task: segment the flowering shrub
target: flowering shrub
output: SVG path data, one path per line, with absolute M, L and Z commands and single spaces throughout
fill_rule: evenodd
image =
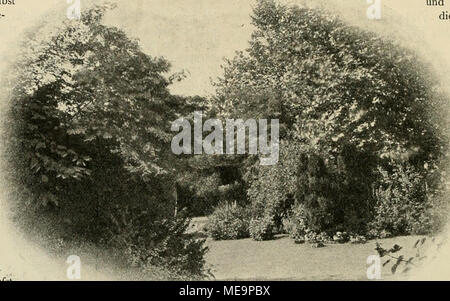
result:
M 249 210 L 240 206 L 223 203 L 216 208 L 214 212 L 209 218 L 207 229 L 209 236 L 216 240 L 227 240 L 247 238 L 249 237 L 249 228 L 251 215 Z
M 267 217 L 263 218 L 255 218 L 251 220 L 250 225 L 250 235 L 254 240 L 259 241 L 264 241 L 273 239 L 274 235 L 274 224 L 273 220 Z
M 311 243 L 327 243 L 331 241 L 331 237 L 327 234 L 325 232 L 317 233 L 313 231 L 309 230 L 308 230 L 305 235 L 305 238 L 306 242 Z
M 345 243 L 349 241 L 350 239 L 349 235 L 345 232 L 337 232 L 333 237 L 333 241 L 337 243 Z

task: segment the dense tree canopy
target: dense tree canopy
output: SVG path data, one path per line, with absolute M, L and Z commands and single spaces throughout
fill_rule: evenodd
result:
M 274 215 L 274 208 L 284 208 L 293 198 L 292 190 L 297 190 L 295 200 L 307 206 L 312 223 L 320 222 L 320 214 L 327 223 L 347 229 L 364 227 L 371 218 L 371 211 L 376 204 L 375 190 L 379 188 L 380 168 L 391 171 L 399 164 L 413 165 L 422 174 L 428 187 L 437 187 L 441 182 L 431 175 L 436 171 L 445 149 L 445 140 L 437 117 L 444 97 L 430 67 L 420 59 L 416 53 L 391 40 L 346 24 L 336 16 L 320 10 L 278 4 L 272 0 L 260 0 L 255 8 L 252 18 L 256 30 L 252 34 L 249 48 L 226 61 L 223 77 L 216 82 L 217 92 L 214 105 L 220 116 L 238 118 L 279 118 L 281 125 L 281 144 L 284 148 L 297 150 L 289 153 L 281 150 L 283 163 L 296 166 L 289 169 L 292 177 L 285 178 L 280 166 L 265 168 L 254 166 L 246 171 L 250 188 L 248 196 L 256 208 L 266 207 L 266 214 Z M 315 230 L 331 228 L 323 223 Z
M 87 159 L 69 144 L 73 141 L 91 142 L 98 139 L 109 140 L 114 147 L 110 150 L 116 152 L 126 161 L 128 169 L 145 175 L 167 172 L 167 168 L 161 160 L 163 147 L 169 140 L 168 127 L 170 118 L 175 116 L 170 106 L 172 99 L 167 89 L 169 82 L 162 74 L 169 71 L 169 63 L 161 58 L 153 58 L 142 52 L 136 41 L 131 40 L 119 29 L 105 26 L 100 23 L 105 7 L 100 7 L 83 14 L 82 23 L 68 23 L 44 44 L 39 41 L 39 49 L 32 49 L 30 56 L 25 57 L 22 66 L 22 85 L 18 86 L 17 99 L 27 103 L 27 107 L 35 126 L 24 130 L 30 143 L 27 145 L 42 159 L 34 164 L 42 173 L 53 172 L 53 176 L 70 177 L 80 177 L 87 171 L 83 167 Z M 66 162 L 65 166 L 60 162 Z
M 434 88 L 436 82 L 429 69 L 414 53 L 393 42 L 346 24 L 333 15 L 311 9 L 279 5 L 272 1 L 259 1 L 252 19 L 256 27 L 247 50 L 239 53 L 224 66 L 224 75 L 217 84 L 218 89 L 217 104 L 225 115 L 279 118 L 287 130 L 289 137 L 301 139 L 306 143 L 330 154 L 337 154 L 343 145 L 352 144 L 362 151 L 374 153 L 380 158 L 418 157 L 422 161 L 436 159 L 441 152 L 436 123 L 431 122 L 438 98 Z
M 40 40 L 31 41 L 31 47 L 17 67 L 20 73 L 13 102 L 13 113 L 16 118 L 22 118 L 23 122 L 16 128 L 24 155 L 34 173 L 39 174 L 42 182 L 49 182 L 55 187 L 64 179 L 80 179 L 91 174 L 92 149 L 103 148 L 105 153 L 114 154 L 123 161 L 123 167 L 131 173 L 142 179 L 147 180 L 157 175 L 164 176 L 173 172 L 173 166 L 167 161 L 170 155 L 170 121 L 176 119 L 176 109 L 182 105 L 182 99 L 171 96 L 167 88 L 173 78 L 165 78 L 170 66 L 165 59 L 152 57 L 142 52 L 137 42 L 130 39 L 119 29 L 106 26 L 100 22 L 107 6 L 99 6 L 84 13 L 81 22 L 68 21 L 44 42 Z
M 203 275 L 204 267 L 202 242 L 185 233 L 189 223 L 183 216 L 174 217 L 176 204 L 174 184 L 178 176 L 178 162 L 171 152 L 171 121 L 175 120 L 195 103 L 195 99 L 173 96 L 167 88 L 172 82 L 181 78 L 182 74 L 169 75 L 170 63 L 163 58 L 152 57 L 142 51 L 137 41 L 131 39 L 120 29 L 102 24 L 102 18 L 111 5 L 100 5 L 83 11 L 81 20 L 67 20 L 58 28 L 44 26 L 30 36 L 20 62 L 16 65 L 17 75 L 11 101 L 8 138 L 15 183 L 20 189 L 16 212 L 23 223 L 31 223 L 31 228 L 50 223 L 49 230 L 65 238 L 87 239 L 95 243 L 111 245 L 126 253 L 126 259 L 133 263 L 137 261 L 144 269 L 149 265 L 167 265 L 176 272 Z

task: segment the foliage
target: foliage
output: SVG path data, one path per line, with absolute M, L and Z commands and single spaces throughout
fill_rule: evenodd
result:
M 77 237 L 95 243 L 119 243 L 131 260 L 143 265 L 174 267 L 176 273 L 200 275 L 203 271 L 205 250 L 201 242 L 183 234 L 188 220 L 184 218 L 173 218 L 176 206 L 173 193 L 180 164 L 170 151 L 170 121 L 174 120 L 189 107 L 192 100 L 170 95 L 168 87 L 179 75 L 166 77 L 171 65 L 166 59 L 149 56 L 142 51 L 137 41 L 131 39 L 120 29 L 102 24 L 102 19 L 110 5 L 97 5 L 84 11 L 81 20 L 67 20 L 58 28 L 43 26 L 30 36 L 17 64 L 14 68 L 18 72 L 14 76 L 10 110 L 7 122 L 11 173 L 14 184 L 22 190 L 17 192 L 16 213 L 25 224 L 46 224 L 47 231 Z M 117 210 L 130 215 L 124 217 L 127 224 L 113 235 L 104 236 L 111 226 L 108 216 Z M 140 208 L 141 213 L 129 212 L 130 208 Z
M 333 236 L 333 240 L 338 243 L 345 243 L 349 241 L 350 240 L 350 236 L 345 232 L 338 232 Z
M 249 228 L 251 217 L 251 213 L 248 209 L 236 205 L 232 205 L 228 203 L 222 203 L 215 209 L 213 214 L 209 218 L 207 229 L 209 236 L 216 240 L 229 240 L 247 238 L 249 237 Z
M 297 197 L 300 203 L 304 204 L 305 212 L 305 217 L 308 229 L 318 233 L 323 231 L 330 230 L 334 225 L 334 219 L 333 212 L 335 212 L 335 203 L 333 203 L 333 196 L 334 194 L 330 175 L 327 170 L 324 162 L 322 158 L 315 155 L 310 155 L 302 154 L 300 168 L 303 172 L 298 178 L 299 184 Z
M 14 158 L 24 175 L 28 175 L 25 181 L 40 196 L 39 200 L 44 204 L 53 203 L 56 207 L 59 198 L 63 197 L 66 188 L 83 179 L 89 179 L 95 166 L 115 164 L 129 174 L 128 178 L 136 177 L 140 181 L 147 181 L 157 175 L 165 175 L 171 171 L 166 160 L 169 150 L 163 146 L 169 141 L 169 121 L 173 116 L 177 104 L 166 89 L 170 82 L 162 76 L 169 70 L 169 63 L 161 58 L 153 58 L 143 53 L 136 41 L 131 40 L 119 29 L 102 25 L 101 18 L 109 6 L 97 6 L 83 13 L 82 21 L 68 21 L 55 33 L 48 35 L 43 39 L 37 34 L 15 69 L 20 71 L 15 81 L 21 84 L 15 87 L 11 107 L 11 148 L 24 159 Z
M 256 217 L 251 220 L 249 229 L 251 238 L 252 238 L 257 241 L 263 241 L 270 240 L 274 238 L 275 226 L 273 220 L 269 217 Z
M 181 208 L 185 208 L 190 216 L 194 217 L 211 215 L 215 208 L 221 203 L 227 202 L 229 200 L 235 200 L 239 205 L 246 206 L 245 189 L 242 182 L 236 181 L 232 182 L 226 179 L 227 171 L 225 168 L 205 168 L 197 169 L 193 167 L 178 177 L 179 196 L 180 195 L 178 204 Z
M 219 176 L 215 173 L 209 174 L 203 171 L 191 171 L 179 177 L 181 179 L 178 183 L 180 196 L 179 199 L 178 204 L 181 208 L 185 208 L 190 216 L 194 217 L 197 216 L 205 216 L 211 214 L 212 212 L 219 202 L 220 196 L 219 188 L 221 184 Z
M 390 41 L 346 24 L 333 15 L 319 10 L 280 5 L 271 0 L 260 0 L 254 11 L 253 24 L 256 28 L 250 42 L 250 48 L 238 54 L 224 65 L 224 76 L 217 83 L 217 106 L 222 107 L 221 114 L 226 116 L 279 118 L 286 131 L 286 137 L 294 136 L 306 144 L 330 156 L 338 153 L 348 144 L 355 146 L 361 152 L 370 152 L 381 158 L 410 156 L 424 160 L 434 158 L 441 152 L 437 124 L 427 122 L 437 108 L 438 96 L 434 94 L 434 78 L 429 69 L 414 53 Z
M 366 230 L 365 224 L 370 217 L 371 195 L 370 185 L 371 177 L 370 165 L 362 163 L 364 156 L 348 149 L 344 151 L 334 160 L 328 160 L 326 165 L 322 155 L 307 152 L 307 147 L 302 147 L 296 142 L 281 141 L 280 163 L 269 167 L 253 167 L 249 173 L 253 173 L 253 178 L 250 182 L 248 193 L 249 198 L 252 203 L 254 213 L 258 216 L 269 216 L 274 219 L 276 227 L 280 227 L 282 221 L 286 219 L 289 212 L 294 211 L 301 205 L 302 211 L 302 223 L 315 232 L 319 233 L 325 231 L 329 234 L 344 230 L 358 233 L 362 233 Z
M 303 205 L 299 204 L 300 205 L 294 205 L 289 214 L 288 217 L 283 220 L 283 227 L 285 231 L 289 234 L 291 238 L 296 239 L 304 239 L 308 229 L 306 218 L 306 214 L 305 209 Z
M 235 57 L 225 62 L 222 77 L 216 82 L 217 94 L 212 102 L 218 115 L 224 118 L 253 118 L 280 119 L 281 154 L 278 166 L 260 167 L 250 157 L 245 160 L 245 178 L 248 188 L 247 194 L 257 218 L 271 218 L 278 228 L 291 205 L 297 202 L 305 206 L 307 226 L 315 233 L 345 231 L 357 234 L 367 234 L 369 221 L 374 217 L 378 200 L 374 193 L 380 179 L 379 168 L 392 170 L 397 163 L 412 165 L 432 188 L 440 179 L 430 177 L 434 170 L 439 175 L 439 163 L 447 147 L 444 132 L 439 126 L 442 106 L 445 102 L 443 91 L 428 65 L 414 52 L 384 37 L 350 26 L 332 14 L 320 10 L 283 5 L 271 0 L 258 0 L 252 18 L 255 28 L 248 49 L 237 53 Z M 410 212 L 408 232 L 423 233 L 429 229 L 427 216 L 417 214 L 428 207 L 429 199 L 418 198 Z M 406 199 L 410 192 L 402 191 L 403 195 L 396 198 Z M 413 225 L 413 218 L 425 218 Z M 427 225 L 422 229 L 417 228 L 420 223 Z M 423 170 L 426 163 L 431 170 Z M 290 149 L 283 154 L 285 148 Z
M 171 99 L 167 87 L 171 83 L 161 75 L 169 70 L 169 63 L 161 58 L 153 58 L 143 53 L 136 41 L 131 40 L 119 29 L 102 25 L 100 21 L 107 7 L 97 7 L 84 13 L 81 22 L 67 21 L 57 33 L 49 36 L 46 40 L 32 41 L 29 53 L 25 53 L 17 68 L 21 72 L 17 80 L 22 84 L 15 87 L 12 113 L 22 122 L 16 130 L 25 156 L 29 161 L 29 167 L 42 182 L 57 186 L 61 179 L 79 179 L 90 175 L 89 163 L 91 159 L 86 150 L 90 145 L 103 144 L 109 152 L 115 153 L 122 159 L 127 170 L 142 177 L 167 172 L 161 159 L 163 143 L 169 142 L 169 124 L 165 118 L 161 118 L 161 111 L 169 117 L 174 114 L 170 106 Z
M 427 202 L 427 184 L 422 173 L 410 166 L 398 165 L 390 173 L 384 170 L 380 170 L 381 175 L 380 186 L 376 191 L 376 195 L 375 216 L 369 227 L 374 235 L 378 237 L 387 235 L 381 232 L 387 232 L 391 235 L 422 234 L 428 233 L 432 230 L 433 224 L 432 217 L 430 213 L 430 202 Z
M 305 241 L 312 244 L 317 243 L 326 243 L 331 241 L 332 240 L 331 238 L 328 234 L 324 232 L 318 233 L 311 230 L 307 230 L 305 236 Z
M 294 202 L 294 197 L 297 190 L 296 183 L 296 178 L 298 162 L 297 155 L 300 151 L 298 144 L 288 143 L 285 141 L 281 141 L 280 146 L 280 158 L 279 163 L 273 166 L 264 166 L 254 165 L 248 172 L 248 177 L 249 187 L 247 191 L 248 198 L 251 203 L 254 215 L 259 217 L 266 216 L 273 219 L 276 227 L 281 227 L 282 219 L 287 216 L 289 210 Z
M 361 235 L 355 235 L 350 237 L 350 243 L 353 244 L 363 244 L 367 243 L 367 238 L 365 236 Z
M 405 255 L 396 255 L 404 248 L 396 244 L 392 248 L 388 249 L 383 248 L 379 243 L 376 243 L 376 247 L 375 249 L 380 257 L 381 258 L 387 258 L 383 264 L 383 268 L 384 267 L 391 265 L 391 270 L 392 274 L 396 274 L 401 267 L 402 269 L 401 273 L 407 273 L 413 268 L 424 262 L 428 258 L 421 250 L 424 246 L 427 241 L 429 241 L 431 245 L 435 246 L 436 250 L 438 252 L 443 244 L 443 241 L 438 241 L 435 237 L 430 238 L 424 237 L 417 240 L 413 247 L 416 251 L 415 255 L 410 257 L 406 257 Z
M 177 172 L 173 174 L 175 179 L 178 192 L 178 207 L 186 210 L 187 214 L 191 217 L 207 216 L 213 213 L 215 207 L 222 202 L 230 200 L 234 200 L 241 205 L 246 205 L 246 196 L 244 184 L 242 180 L 240 161 L 233 156 L 221 157 L 205 155 L 197 155 L 193 154 L 189 155 L 184 155 L 177 156 Z M 177 107 L 177 115 L 193 123 L 193 112 L 202 111 L 204 119 L 216 118 L 214 111 L 208 107 L 209 100 L 203 97 L 186 97 L 176 96 L 179 103 Z
M 181 275 L 193 277 L 205 277 L 209 274 L 205 267 L 205 263 L 204 256 L 208 249 L 204 245 L 204 240 L 195 239 L 192 235 L 185 233 L 190 221 L 183 218 L 176 218 L 157 220 L 147 211 L 137 208 L 125 207 L 127 208 L 118 207 L 106 217 L 105 221 L 109 225 L 105 240 L 106 244 L 122 251 L 132 266 L 136 266 L 144 270 L 150 267 L 162 267 L 171 271 L 176 275 Z
M 353 153 L 348 151 L 340 154 L 336 160 L 325 160 L 320 154 L 310 153 L 301 153 L 297 155 L 300 157 L 298 168 L 296 202 L 302 204 L 304 209 L 304 219 L 309 229 L 317 233 L 326 232 L 330 235 L 339 231 L 348 231 L 360 233 L 365 231 L 365 222 L 369 219 L 371 199 L 370 190 L 366 188 L 367 183 L 371 177 L 368 165 L 359 165 L 358 154 L 354 153 L 350 158 L 349 154 Z

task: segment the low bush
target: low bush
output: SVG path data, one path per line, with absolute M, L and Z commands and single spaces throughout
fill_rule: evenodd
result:
M 251 214 L 249 209 L 240 206 L 223 203 L 216 208 L 214 212 L 210 217 L 206 227 L 209 236 L 215 240 L 231 240 L 247 238 L 249 237 L 249 227 L 251 218 Z
M 350 243 L 353 244 L 365 244 L 367 242 L 367 238 L 365 236 L 359 235 L 352 235 L 350 238 Z
M 319 233 L 309 230 L 307 230 L 305 236 L 305 241 L 312 244 L 319 243 L 328 243 L 332 240 L 330 236 L 324 232 Z
M 250 225 L 250 235 L 254 240 L 259 241 L 263 241 L 270 240 L 274 238 L 274 231 L 275 225 L 272 219 L 268 217 L 265 217 L 261 218 L 255 218 L 251 220 Z
M 368 225 L 370 236 L 375 237 L 384 238 L 389 236 L 406 235 L 412 234 L 417 235 L 427 234 L 433 229 L 433 221 L 430 209 L 431 205 L 427 198 L 426 187 L 426 182 L 423 175 L 411 167 L 397 166 L 391 173 L 384 170 L 379 170 L 382 176 L 379 187 L 376 192 L 376 202 L 374 210 L 374 220 Z
M 350 239 L 350 235 L 347 234 L 349 233 L 343 232 L 337 232 L 333 237 L 333 241 L 336 243 L 341 243 L 339 244 L 347 243 Z
M 202 279 L 211 275 L 205 266 L 204 254 L 209 250 L 204 245 L 205 240 L 197 239 L 191 234 L 185 234 L 189 224 L 189 220 L 180 216 L 175 218 L 159 220 L 141 208 L 129 208 L 124 209 L 120 208 L 110 213 L 108 217 L 105 221 L 110 225 L 108 233 L 105 236 L 104 242 L 115 249 L 121 251 L 130 265 L 139 268 L 144 272 L 148 270 L 164 270 L 166 275 L 171 275 L 170 279 Z
M 289 214 L 283 221 L 283 229 L 291 238 L 296 239 L 303 239 L 307 231 L 306 213 L 303 205 L 294 205 Z
M 283 226 L 283 221 L 294 203 L 294 197 L 297 191 L 297 178 L 296 174 L 298 170 L 298 158 L 297 154 L 302 151 L 297 143 L 281 140 L 280 145 L 280 159 L 277 165 L 269 166 L 260 166 L 258 162 L 249 169 L 249 183 L 247 192 L 248 198 L 252 206 L 253 216 L 261 218 L 266 217 L 272 219 L 275 227 L 278 228 Z

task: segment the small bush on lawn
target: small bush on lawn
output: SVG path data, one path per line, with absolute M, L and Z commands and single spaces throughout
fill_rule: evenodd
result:
M 361 235 L 353 235 L 351 236 L 350 237 L 350 243 L 353 244 L 365 244 L 367 242 L 367 238 L 365 236 Z
M 264 218 L 255 218 L 251 220 L 250 225 L 250 235 L 254 240 L 259 241 L 263 241 L 270 240 L 274 238 L 274 230 L 275 226 L 273 221 L 272 219 L 267 217 L 262 217 Z
M 431 205 L 427 198 L 425 187 L 426 187 L 424 176 L 413 168 L 408 166 L 398 166 L 391 172 L 380 170 L 382 178 L 376 193 L 375 215 L 373 220 L 369 225 L 369 232 L 372 236 L 381 238 L 390 236 L 416 234 L 420 235 L 429 233 L 432 230 L 433 224 L 432 218 L 430 213 Z
M 292 209 L 287 218 L 283 219 L 283 226 L 284 230 L 291 238 L 296 239 L 303 239 L 307 231 L 306 213 L 303 205 L 299 204 L 300 205 L 294 205 Z
M 342 244 L 346 243 L 350 241 L 350 235 L 346 232 L 342 232 L 338 231 L 333 237 L 333 241 L 336 243 L 338 243 Z
M 317 243 L 328 243 L 332 240 L 330 236 L 324 232 L 318 233 L 315 232 L 310 230 L 307 230 L 305 236 L 305 241 L 312 244 Z
M 214 212 L 209 218 L 207 229 L 208 235 L 215 240 L 231 240 L 247 238 L 249 237 L 249 229 L 251 214 L 249 210 L 240 206 L 223 203 L 216 208 Z

